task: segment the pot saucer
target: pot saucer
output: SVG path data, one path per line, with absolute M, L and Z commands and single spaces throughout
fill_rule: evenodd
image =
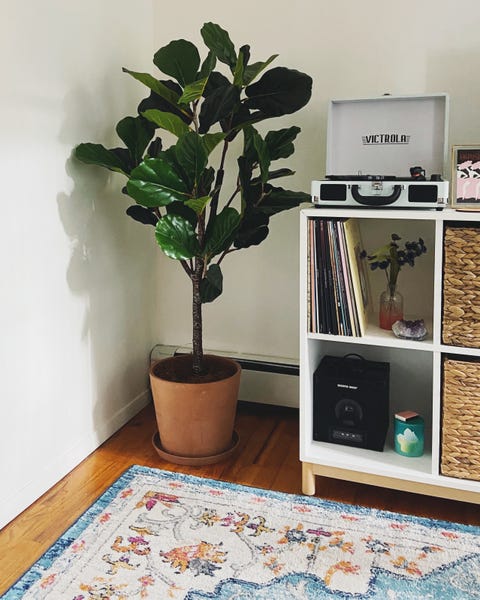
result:
M 158 431 L 152 436 L 152 444 L 159 456 L 164 460 L 175 464 L 193 466 L 200 466 L 214 464 L 230 457 L 238 448 L 240 440 L 238 433 L 234 430 L 231 443 L 229 448 L 221 453 L 213 455 L 200 457 L 191 457 L 171 454 L 165 451 L 162 447 Z

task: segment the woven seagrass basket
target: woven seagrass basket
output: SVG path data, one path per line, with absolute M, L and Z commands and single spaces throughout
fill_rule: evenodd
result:
M 480 348 L 480 227 L 470 226 L 445 226 L 444 245 L 443 322 L 442 335 L 443 344 Z
M 442 431 L 442 440 L 440 470 L 443 475 L 464 479 L 480 480 L 480 361 L 459 360 L 445 357 L 443 363 Z

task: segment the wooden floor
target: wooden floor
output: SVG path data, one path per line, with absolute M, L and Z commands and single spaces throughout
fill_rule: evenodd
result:
M 225 462 L 207 467 L 180 467 L 161 461 L 150 444 L 155 428 L 153 406 L 147 407 L 47 493 L 0 532 L 0 594 L 4 592 L 77 518 L 125 469 L 134 464 L 149 466 L 286 492 L 301 493 L 301 467 L 298 458 L 298 414 L 295 410 L 242 404 L 239 408 L 236 427 L 241 439 L 240 447 L 235 456 Z M 470 524 L 480 524 L 480 507 L 476 505 L 417 495 L 331 479 L 317 478 L 317 496 L 350 503 Z

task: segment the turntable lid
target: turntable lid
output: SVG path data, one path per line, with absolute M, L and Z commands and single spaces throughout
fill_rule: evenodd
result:
M 420 166 L 424 168 L 428 176 L 432 174 L 445 174 L 447 166 L 448 94 L 442 94 L 413 96 L 384 96 L 372 98 L 347 100 L 331 100 L 328 121 L 326 175 L 378 174 L 405 177 L 409 175 L 409 167 Z

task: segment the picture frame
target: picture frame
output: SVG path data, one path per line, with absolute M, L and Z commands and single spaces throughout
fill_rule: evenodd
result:
M 476 210 L 480 211 L 480 144 L 478 145 L 452 145 L 452 152 L 451 181 L 451 203 L 452 207 L 458 210 Z

